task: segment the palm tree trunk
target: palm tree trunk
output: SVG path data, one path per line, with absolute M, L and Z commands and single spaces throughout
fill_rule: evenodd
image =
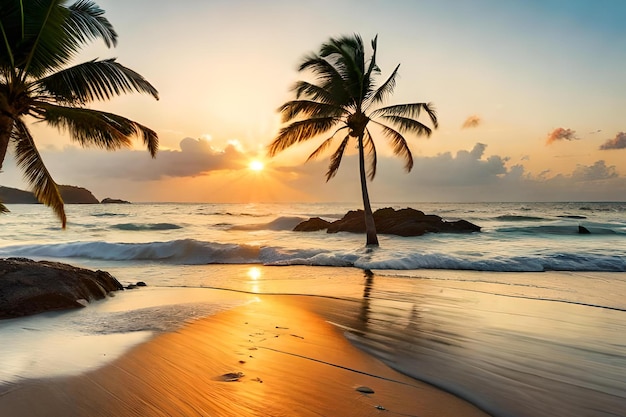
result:
M 13 126 L 13 120 L 9 117 L 0 115 L 0 173 L 2 169 L 3 162 L 5 158 Z
M 370 204 L 369 196 L 367 188 L 364 151 L 363 140 L 363 134 L 358 137 L 359 160 L 359 164 L 362 195 L 366 230 L 366 246 L 378 246 L 379 244 L 377 237 L 376 229 L 373 215 Z

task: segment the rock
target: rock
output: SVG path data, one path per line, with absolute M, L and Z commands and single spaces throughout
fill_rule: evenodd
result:
M 145 287 L 148 285 L 145 282 L 141 281 L 137 282 L 135 285 L 138 287 Z
M 328 228 L 331 223 L 318 217 L 314 217 L 300 223 L 292 230 L 297 231 L 302 231 L 306 232 L 323 230 Z
M 579 225 L 578 228 L 578 233 L 581 234 L 590 234 L 591 232 L 585 227 L 581 225 Z
M 106 271 L 94 271 L 61 263 L 45 261 L 38 262 L 23 258 L 0 259 L 0 319 L 4 319 L 35 314 L 47 311 L 84 307 L 86 303 L 95 300 L 105 298 L 109 292 L 123 289 L 122 285 Z
M 428 233 L 464 233 L 479 232 L 482 228 L 466 220 L 446 221 L 436 215 L 428 215 L 418 210 L 407 208 L 395 211 L 392 207 L 377 210 L 373 214 L 378 234 L 390 234 L 402 236 L 418 236 Z M 364 210 L 350 211 L 341 219 L 328 224 L 327 233 L 345 232 L 358 233 L 365 233 Z M 317 218 L 313 218 L 297 225 L 294 231 L 302 231 L 323 230 L 324 220 Z
M 125 200 L 109 198 L 107 198 L 109 197 L 105 198 L 99 203 L 104 204 L 131 204 L 129 201 L 125 201 Z
M 232 372 L 224 374 L 221 377 L 223 381 L 230 382 L 234 382 L 238 381 L 243 377 L 245 376 L 243 372 Z

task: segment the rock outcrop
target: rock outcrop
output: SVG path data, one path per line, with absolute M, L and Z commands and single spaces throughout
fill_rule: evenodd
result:
M 124 289 L 121 283 L 107 272 L 98 270 L 94 271 L 61 263 L 45 261 L 35 261 L 23 258 L 0 259 L 0 319 L 17 317 L 35 314 L 47 311 L 84 307 L 88 302 L 106 297 L 110 292 Z
M 328 228 L 331 224 L 331 222 L 325 220 L 318 217 L 314 217 L 302 222 L 295 226 L 294 231 L 302 231 L 306 232 L 323 230 Z
M 397 211 L 392 208 L 382 208 L 373 213 L 378 234 L 391 234 L 401 236 L 418 236 L 428 233 L 464 233 L 479 232 L 481 227 L 465 220 L 447 221 L 436 215 L 427 215 L 421 211 L 410 208 L 402 209 Z M 350 211 L 341 219 L 331 223 L 317 217 L 303 222 L 295 227 L 293 231 L 315 231 L 327 229 L 327 233 L 347 232 L 356 233 L 365 233 L 364 210 Z
M 115 199 L 107 197 L 108 198 L 105 198 L 99 203 L 104 204 L 132 204 L 128 201 L 127 201 L 119 199 Z

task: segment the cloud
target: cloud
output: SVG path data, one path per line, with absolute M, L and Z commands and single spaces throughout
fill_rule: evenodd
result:
M 510 157 L 487 154 L 488 146 L 477 142 L 472 149 L 441 153 L 433 156 L 416 156 L 413 170 L 408 174 L 403 171 L 401 161 L 397 158 L 384 156 L 379 158 L 376 179 L 368 184 L 372 201 L 380 203 L 389 202 L 408 202 L 431 201 L 447 202 L 496 201 L 598 201 L 616 200 L 626 193 L 626 177 L 620 177 L 615 166 L 608 166 L 601 160 L 589 165 L 579 165 L 572 173 L 556 175 L 547 169 L 537 174 L 529 173 L 522 164 L 510 165 Z M 360 194 L 357 156 L 351 155 L 344 158 L 337 176 L 326 183 L 324 176 L 328 163 L 327 159 L 281 169 L 281 180 L 293 189 L 306 190 L 310 195 L 310 200 L 327 201 L 359 201 Z
M 73 147 L 62 150 L 45 150 L 42 155 L 52 174 L 59 183 L 85 186 L 100 197 L 109 196 L 135 201 L 238 201 L 234 189 L 270 190 L 284 201 L 335 201 L 360 203 L 360 193 L 357 155 L 346 155 L 336 177 L 326 183 L 325 176 L 329 160 L 325 158 L 304 163 L 305 156 L 293 166 L 272 165 L 270 182 L 265 189 L 260 183 L 246 183 L 247 163 L 253 155 L 230 146 L 220 149 L 207 140 L 186 138 L 180 142 L 180 150 L 164 150 L 153 160 L 145 150 L 130 150 L 111 152 Z M 425 156 L 416 156 L 413 170 L 407 174 L 401 159 L 391 156 L 379 155 L 377 175 L 374 181 L 368 184 L 372 201 L 377 203 L 433 201 L 447 202 L 490 201 L 608 201 L 621 199 L 626 193 L 626 177 L 619 174 L 616 167 L 601 160 L 585 165 L 578 165 L 572 172 L 557 174 L 553 169 L 531 174 L 521 163 L 513 164 L 508 156 L 489 154 L 487 144 L 477 143 L 471 148 Z M 14 158 L 7 158 L 4 171 L 0 176 L 3 185 L 25 188 L 19 172 L 12 162 Z
M 463 129 L 468 128 L 473 128 L 477 127 L 482 123 L 482 119 L 479 116 L 475 115 L 470 115 L 464 122 L 462 126 Z
M 74 146 L 70 146 L 60 150 L 49 149 L 42 151 L 42 157 L 53 176 L 59 183 L 70 183 L 67 179 L 80 175 L 84 178 L 101 179 L 122 179 L 134 181 L 153 181 L 169 177 L 194 177 L 209 174 L 216 171 L 240 169 L 245 167 L 251 156 L 240 150 L 234 144 L 228 144 L 222 149 L 214 147 L 209 139 L 204 138 L 196 139 L 186 137 L 179 142 L 179 150 L 175 149 L 160 150 L 157 154 L 156 158 L 152 159 L 146 150 L 121 150 L 110 152 L 98 149 L 85 149 Z
M 241 168 L 247 161 L 247 156 L 233 144 L 229 144 L 223 149 L 218 149 L 212 146 L 211 141 L 205 138 L 195 139 L 187 137 L 181 140 L 179 146 L 180 150 L 163 150 L 158 152 L 155 159 L 149 158 L 144 150 L 119 151 L 114 154 L 104 155 L 100 152 L 94 155 L 83 155 L 84 150 L 75 150 L 81 154 L 79 158 L 84 159 L 90 156 L 97 160 L 95 172 L 98 175 L 142 181 L 151 180 L 156 180 L 166 177 L 194 177 L 208 174 L 213 171 Z
M 570 129 L 566 129 L 559 127 L 550 132 L 547 137 L 546 144 L 549 145 L 557 141 L 564 140 L 568 140 L 570 141 L 578 138 L 575 131 Z
M 618 132 L 615 138 L 607 140 L 604 144 L 601 145 L 599 149 L 601 150 L 624 149 L 626 148 L 626 132 Z
M 605 161 L 600 159 L 590 166 L 578 165 L 574 172 L 573 172 L 571 176 L 573 180 L 580 181 L 593 181 L 604 180 L 613 178 L 617 178 L 619 176 L 616 170 L 615 166 L 606 166 Z

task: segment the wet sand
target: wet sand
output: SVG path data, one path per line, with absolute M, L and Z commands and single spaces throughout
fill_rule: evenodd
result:
M 184 416 L 374 416 L 380 415 L 433 417 L 458 416 L 487 416 L 482 411 L 452 395 L 398 373 L 376 359 L 353 347 L 337 329 L 312 312 L 324 307 L 311 305 L 311 299 L 304 303 L 300 297 L 276 296 L 260 296 L 257 301 L 192 322 L 173 332 L 162 334 L 135 348 L 103 368 L 76 376 L 26 381 L 0 389 L 0 415 L 13 417 Z M 374 393 L 361 393 L 357 387 L 370 387 Z

